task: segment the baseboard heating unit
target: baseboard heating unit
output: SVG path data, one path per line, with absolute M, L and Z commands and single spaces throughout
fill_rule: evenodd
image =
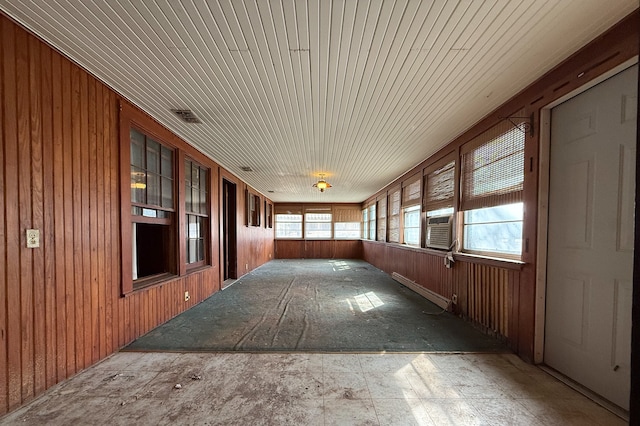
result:
M 411 290 L 419 294 L 443 309 L 447 309 L 449 306 L 451 301 L 448 299 L 432 291 L 421 286 L 414 281 L 395 272 L 390 275 L 393 279 Z

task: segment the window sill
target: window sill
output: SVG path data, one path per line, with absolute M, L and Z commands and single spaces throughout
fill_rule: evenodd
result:
M 482 264 L 492 266 L 520 271 L 525 264 L 525 262 L 518 260 L 492 257 L 480 255 L 461 252 L 454 252 L 453 255 L 455 261 L 460 261 L 470 263 Z
M 150 290 L 152 288 L 172 283 L 172 282 L 186 277 L 193 273 L 197 273 L 212 267 L 211 265 L 205 265 L 203 266 L 195 267 L 191 269 L 188 269 L 184 275 L 177 275 L 166 273 L 152 276 L 141 279 L 134 283 L 134 287 L 132 291 L 123 295 L 125 298 L 133 295 L 139 292 Z

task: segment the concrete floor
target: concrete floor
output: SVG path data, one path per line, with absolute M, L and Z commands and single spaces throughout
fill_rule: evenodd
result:
M 624 425 L 624 421 L 571 389 L 536 367 L 525 363 L 513 354 L 419 354 L 397 353 L 392 354 L 248 353 L 160 353 L 120 352 L 52 388 L 39 398 L 0 419 L 0 424 L 57 425 L 129 425 L 133 424 L 176 425 L 441 425 Z

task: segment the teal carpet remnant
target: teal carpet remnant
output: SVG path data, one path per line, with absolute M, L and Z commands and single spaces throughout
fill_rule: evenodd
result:
M 388 275 L 364 261 L 356 260 L 326 260 L 274 260 L 247 274 L 230 286 L 131 343 L 125 350 L 146 351 L 227 351 L 380 352 L 510 352 L 504 343 L 477 330 L 470 324 L 434 304 L 395 281 Z

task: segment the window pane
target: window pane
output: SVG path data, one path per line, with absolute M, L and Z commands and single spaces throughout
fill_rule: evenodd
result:
M 161 205 L 160 201 L 161 197 L 160 188 L 160 178 L 158 174 L 152 173 L 147 173 L 147 198 L 146 203 L 150 205 Z
M 327 239 L 331 238 L 331 223 L 307 222 L 305 225 L 305 238 L 314 239 Z
M 522 250 L 522 237 L 523 203 L 513 204 L 467 211 L 464 215 L 464 249 L 474 251 L 495 253 L 519 256 Z
M 200 200 L 200 193 L 195 187 L 194 189 L 190 189 L 186 192 L 191 192 L 192 200 L 192 210 L 195 214 L 199 212 Z
M 173 181 L 169 179 L 162 177 L 162 207 L 173 208 Z
M 131 147 L 130 152 L 131 161 L 131 165 L 140 168 L 144 168 L 144 152 L 145 136 L 133 129 L 131 129 L 130 131 Z
M 302 238 L 302 214 L 276 214 L 275 217 L 276 223 L 275 232 L 276 238 Z
M 160 173 L 160 144 L 156 142 L 151 139 L 147 138 L 147 154 L 146 158 L 147 164 L 147 170 L 156 173 Z
M 146 183 L 146 175 L 144 171 L 136 167 L 132 166 L 131 169 L 131 201 L 137 203 L 145 203 Z
M 408 208 L 404 209 L 404 229 L 403 234 L 404 238 L 403 242 L 409 245 L 420 246 L 420 212 L 421 214 L 420 206 L 413 206 Z
M 453 207 L 449 207 L 445 208 L 439 209 L 429 211 L 426 213 L 427 217 L 438 216 L 449 215 L 453 214 L 454 210 Z
M 343 222 L 341 223 L 334 223 L 334 238 L 339 239 L 360 239 L 360 222 Z
M 162 176 L 172 178 L 173 176 L 173 152 L 169 149 L 163 146 L 162 147 L 162 155 L 161 172 Z

